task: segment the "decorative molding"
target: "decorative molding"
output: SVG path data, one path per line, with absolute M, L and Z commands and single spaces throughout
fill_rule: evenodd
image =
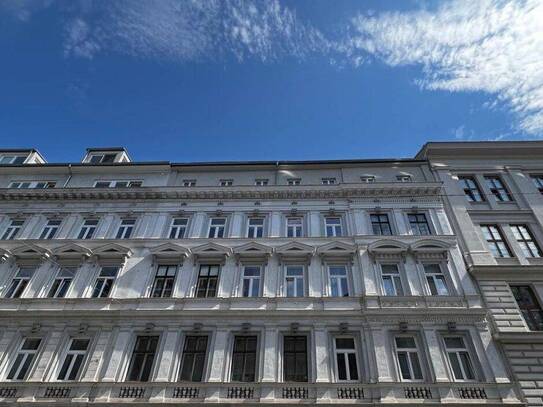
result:
M 182 264 L 185 259 L 190 256 L 191 252 L 190 250 L 182 246 L 172 243 L 166 243 L 161 245 L 150 248 L 149 250 L 153 257 L 153 262 L 155 263 L 159 261 L 169 261 L 174 262 L 177 264 Z

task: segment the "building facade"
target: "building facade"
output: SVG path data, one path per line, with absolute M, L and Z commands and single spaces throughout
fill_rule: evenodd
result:
M 543 240 L 543 142 L 482 142 L 478 143 L 428 143 L 416 157 L 428 160 L 437 179 L 443 183 L 446 194 L 446 206 L 454 227 L 458 232 L 460 246 L 465 257 L 468 270 L 475 279 L 483 296 L 494 335 L 503 350 L 514 378 L 520 385 L 528 405 L 543 406 L 543 315 L 540 303 L 543 296 L 543 261 L 541 247 Z
M 34 150 L 1 150 L 0 159 L 0 400 L 17 404 L 82 403 L 97 404 L 152 403 L 282 405 L 306 404 L 335 405 L 449 404 L 523 405 L 523 398 L 500 345 L 492 337 L 484 301 L 462 258 L 463 253 L 445 210 L 441 174 L 436 175 L 425 159 L 174 164 L 167 162 L 132 162 L 123 148 L 88 149 L 81 163 L 49 164 Z

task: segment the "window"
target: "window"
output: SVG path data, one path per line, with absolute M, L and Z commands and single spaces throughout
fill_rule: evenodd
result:
M 225 233 L 226 218 L 211 218 L 210 223 L 208 237 L 211 238 L 223 238 Z
M 325 224 L 326 236 L 329 237 L 338 237 L 342 236 L 342 231 L 341 218 L 339 217 L 325 217 Z
M 494 257 L 502 258 L 506 258 L 511 257 L 511 253 L 503 238 L 501 231 L 497 225 L 481 225 L 481 229 L 488 246 Z
M 196 180 L 192 179 L 185 179 L 182 184 L 184 188 L 185 187 L 192 187 L 196 186 Z
M 135 180 L 114 180 L 110 181 L 96 181 L 94 187 L 97 188 L 120 188 L 137 187 L 141 187 L 143 183 L 143 181 Z
M 255 382 L 255 377 L 257 354 L 257 336 L 235 336 L 232 359 L 232 367 L 231 380 L 241 382 Z
M 233 186 L 233 180 L 231 179 L 222 179 L 221 181 L 220 179 L 219 185 L 222 187 L 226 187 Z
M 59 380 L 76 380 L 81 368 L 86 355 L 90 340 L 85 338 L 72 338 L 65 358 L 57 378 Z
M 60 220 L 48 220 L 47 223 L 41 233 L 39 239 L 53 239 L 58 231 L 59 228 L 62 221 Z
M 177 265 L 158 265 L 157 270 L 151 292 L 151 297 L 156 298 L 162 298 L 171 297 L 173 291 L 174 283 L 177 271 Z
M 219 273 L 219 265 L 201 265 L 200 267 L 197 284 L 196 293 L 196 298 L 203 298 L 216 297 L 216 293 L 217 289 Z
M 283 357 L 283 361 L 284 381 L 289 382 L 308 382 L 308 369 L 307 346 L 307 336 L 284 336 Z
M 412 177 L 409 175 L 399 175 L 396 177 L 397 181 L 402 182 L 410 182 L 412 181 Z
M 267 186 L 269 184 L 269 180 L 267 179 L 256 179 L 255 181 L 255 185 L 258 186 Z
M 427 221 L 426 215 L 422 213 L 411 213 L 413 214 L 408 214 L 408 218 L 410 225 L 412 231 L 414 235 L 429 235 L 431 234 L 429 225 Z
M 286 289 L 286 297 L 303 297 L 305 293 L 304 284 L 304 266 L 287 266 L 286 269 L 285 281 Z
M 94 290 L 93 288 L 92 298 L 105 298 L 109 296 L 112 290 L 113 285 L 117 276 L 120 267 L 107 266 L 109 267 L 102 267 L 100 271 L 99 275 L 95 283 Z
M 184 343 L 183 353 L 179 378 L 180 381 L 201 382 L 203 379 L 207 349 L 208 340 L 208 336 L 187 336 Z
M 64 298 L 72 282 L 75 275 L 77 269 L 74 267 L 66 268 L 68 267 L 61 267 L 58 272 L 56 277 L 49 291 L 48 296 L 50 298 Z
M 511 286 L 511 290 L 519 308 L 530 330 L 535 331 L 539 331 L 543 330 L 543 312 L 539 303 L 531 286 L 522 286 Z
M 389 220 L 388 214 L 370 214 L 370 218 L 372 226 L 372 231 L 374 235 L 392 235 L 392 231 L 391 226 Z
M 291 178 L 287 179 L 287 184 L 290 186 L 297 186 L 301 184 L 301 179 L 299 178 Z
M 32 277 L 35 271 L 35 268 L 29 267 L 21 267 L 17 272 L 12 280 L 7 292 L 4 298 L 20 298 Z
M 2 237 L 3 240 L 12 240 L 16 238 L 22 228 L 23 224 L 24 224 L 24 220 L 11 220 L 9 225 L 5 231 Z
M 78 239 L 92 239 L 97 227 L 98 223 L 98 219 L 86 219 L 84 221 L 80 231 L 78 235 Z
M 127 381 L 138 381 L 145 382 L 149 380 L 152 370 L 159 338 L 158 336 L 138 336 L 130 362 L 128 370 Z
M 27 157 L 28 156 L 20 155 L 4 155 L 0 156 L 0 165 L 4 165 L 8 164 L 15 165 L 23 164 Z
M 511 195 L 505 186 L 503 182 L 499 176 L 485 176 L 486 182 L 491 192 L 495 196 L 496 201 L 501 202 L 509 202 L 513 200 Z
M 403 296 L 404 292 L 401 279 L 399 270 L 397 264 L 382 264 L 381 267 L 382 280 L 383 282 L 384 295 L 391 296 Z
M 362 183 L 374 183 L 376 180 L 375 176 L 361 176 L 360 178 Z
M 531 178 L 534 184 L 541 194 L 543 194 L 543 175 L 532 175 Z
M 474 177 L 470 176 L 459 176 L 458 178 L 461 186 L 469 202 L 483 202 L 484 198 L 478 185 Z
M 322 184 L 325 185 L 332 185 L 336 184 L 336 178 L 322 178 L 321 181 Z
M 402 380 L 407 381 L 412 381 L 423 380 L 423 374 L 420 362 L 418 349 L 415 337 L 411 336 L 397 336 L 395 339 L 396 354 L 399 371 Z
M 249 218 L 248 221 L 247 237 L 250 238 L 260 238 L 263 236 L 264 226 L 264 218 Z
M 526 257 L 542 257 L 541 251 L 534 238 L 530 230 L 527 225 L 510 225 L 515 237 L 516 241 L 520 246 L 523 252 Z
M 461 381 L 470 380 L 476 380 L 470 355 L 466 347 L 464 339 L 462 336 L 446 336 L 444 341 L 449 361 L 455 380 Z
M 303 219 L 300 217 L 288 217 L 287 220 L 287 237 L 302 237 L 303 235 Z
M 92 154 L 89 161 L 92 164 L 108 163 L 112 163 L 114 162 L 117 155 L 118 154 Z
M 435 296 L 438 295 L 449 295 L 449 292 L 446 281 L 445 276 L 442 271 L 441 264 L 425 264 L 423 265 L 428 286 L 431 295 Z
M 24 380 L 32 367 L 41 343 L 41 338 L 25 338 L 22 342 L 14 362 L 9 371 L 7 378 L 9 380 Z
M 53 188 L 57 185 L 55 181 L 14 181 L 9 184 L 9 188 L 26 189 L 42 189 Z
M 335 339 L 335 353 L 337 373 L 339 381 L 356 381 L 359 379 L 357 359 L 357 355 L 354 338 L 350 337 L 339 337 Z
M 328 269 L 329 274 L 330 296 L 335 297 L 344 297 L 349 296 L 349 288 L 348 281 L 347 270 L 346 266 L 329 266 Z
M 134 219 L 121 219 L 121 221 L 116 237 L 118 239 L 127 239 L 131 237 L 134 227 L 136 220 Z
M 184 238 L 187 230 L 188 220 L 188 218 L 173 218 L 171 224 L 170 228 L 169 237 L 171 239 L 180 239 Z
M 244 297 L 256 297 L 260 296 L 261 266 L 245 266 L 243 270 L 242 295 Z

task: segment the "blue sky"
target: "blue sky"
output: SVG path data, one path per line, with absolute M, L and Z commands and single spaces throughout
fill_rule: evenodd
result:
M 37 147 L 49 161 L 79 161 L 86 146 L 126 146 L 135 160 L 205 161 L 210 160 L 315 159 L 412 156 L 424 142 L 441 140 L 538 139 L 543 135 L 543 2 L 539 0 L 446 0 L 440 1 L 260 0 L 148 0 L 3 0 L 0 4 L 0 139 L 1 147 Z

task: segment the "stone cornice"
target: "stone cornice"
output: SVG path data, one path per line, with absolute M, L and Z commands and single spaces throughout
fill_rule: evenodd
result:
M 527 281 L 543 281 L 543 265 L 521 265 L 472 265 L 468 267 L 468 271 L 478 280 L 504 280 Z

